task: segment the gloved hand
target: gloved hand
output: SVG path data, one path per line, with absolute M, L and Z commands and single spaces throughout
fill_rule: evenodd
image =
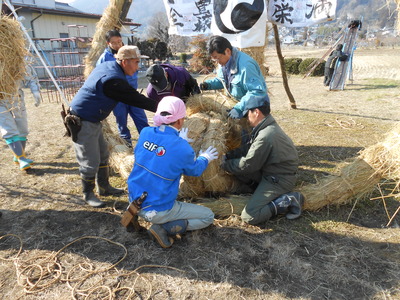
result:
M 205 157 L 208 161 L 209 163 L 214 160 L 218 158 L 218 152 L 216 148 L 212 146 L 209 146 L 204 152 L 200 149 L 199 153 L 199 157 L 201 156 Z
M 188 137 L 188 128 L 182 128 L 179 133 L 179 137 L 180 137 L 185 140 L 189 143 L 193 142 L 194 140 Z
M 239 111 L 234 108 L 232 108 L 228 114 L 228 118 L 229 117 L 233 119 L 239 119 L 240 117 Z
M 40 93 L 39 91 L 36 91 L 32 92 L 35 102 L 34 104 L 37 108 L 39 106 L 41 102 L 41 98 Z
M 200 90 L 207 90 L 208 88 L 208 84 L 205 82 L 201 83 L 200 82 L 199 88 L 200 86 Z

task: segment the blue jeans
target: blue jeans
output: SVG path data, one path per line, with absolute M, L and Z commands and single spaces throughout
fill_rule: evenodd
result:
M 214 219 L 214 213 L 208 208 L 203 206 L 185 202 L 175 201 L 173 206 L 171 209 L 159 212 L 153 211 L 144 211 L 142 210 L 137 214 L 141 217 L 145 219 L 145 220 L 154 224 L 163 224 L 171 221 L 184 219 L 188 221 L 187 231 L 202 229 L 212 224 Z
M 147 117 L 143 109 L 136 107 L 120 102 L 116 106 L 113 111 L 115 118 L 116 116 L 116 121 L 118 128 L 119 133 L 121 138 L 128 140 L 132 139 L 131 138 L 131 134 L 127 126 L 128 120 L 128 113 L 133 121 L 139 134 L 143 128 L 149 126 L 148 122 Z

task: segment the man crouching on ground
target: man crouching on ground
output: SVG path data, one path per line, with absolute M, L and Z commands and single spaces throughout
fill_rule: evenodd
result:
M 254 225 L 262 223 L 279 214 L 286 214 L 287 219 L 295 219 L 301 215 L 301 208 L 304 201 L 303 195 L 298 192 L 290 192 L 295 188 L 296 177 L 299 161 L 297 151 L 292 141 L 285 133 L 270 114 L 270 106 L 268 96 L 251 96 L 245 106 L 243 113 L 244 117 L 247 117 L 249 124 L 253 129 L 251 133 L 250 140 L 247 144 L 226 154 L 226 159 L 222 166 L 226 171 L 234 175 L 241 181 L 255 191 L 246 205 L 241 214 L 242 220 L 250 224 Z
M 174 241 L 172 237 L 183 232 L 205 228 L 214 222 L 214 213 L 208 208 L 194 204 L 176 201 L 178 193 L 180 179 L 182 174 L 189 176 L 199 176 L 203 173 L 210 162 L 218 157 L 218 151 L 211 145 L 205 152 L 201 151 L 197 159 L 194 151 L 188 142 L 187 131 L 182 129 L 186 112 L 185 103 L 180 99 L 173 96 L 167 96 L 162 99 L 159 104 L 153 120 L 156 127 L 147 127 L 142 130 L 135 148 L 135 161 L 133 169 L 128 179 L 128 187 L 130 203 L 145 192 L 149 194 L 142 204 L 138 215 L 153 224 L 149 229 L 149 234 L 163 248 L 171 247 Z

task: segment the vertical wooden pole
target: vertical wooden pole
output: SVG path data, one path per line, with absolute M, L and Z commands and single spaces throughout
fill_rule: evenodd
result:
M 283 82 L 284 87 L 290 102 L 290 108 L 295 109 L 297 108 L 296 103 L 292 94 L 290 90 L 285 69 L 285 65 L 283 56 L 281 51 L 279 35 L 278 28 L 276 24 L 273 24 L 274 36 L 277 53 L 280 64 Z

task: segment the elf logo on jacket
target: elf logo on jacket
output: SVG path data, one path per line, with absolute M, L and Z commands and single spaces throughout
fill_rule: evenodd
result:
M 157 156 L 162 156 L 166 153 L 166 149 L 162 146 L 161 146 L 157 148 L 156 151 L 155 150 Z
M 151 152 L 155 152 L 157 156 L 163 156 L 165 154 L 166 150 L 163 146 L 159 146 L 152 142 L 146 141 L 143 143 L 143 147 Z

